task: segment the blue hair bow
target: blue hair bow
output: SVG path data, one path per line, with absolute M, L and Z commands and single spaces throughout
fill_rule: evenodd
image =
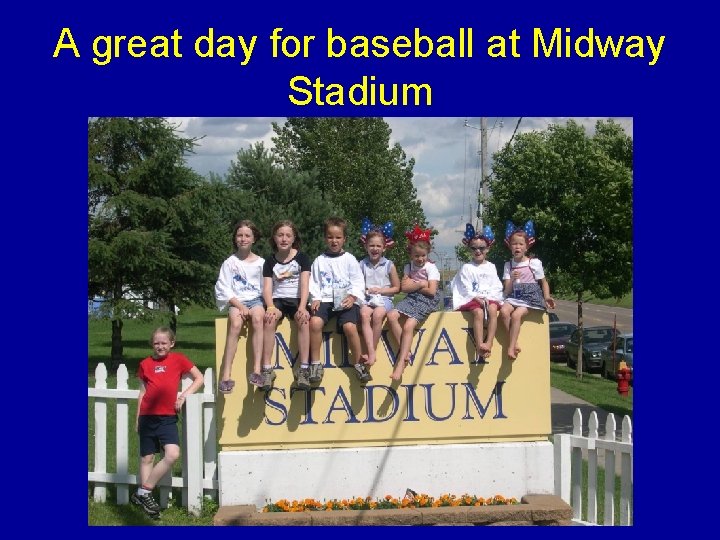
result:
M 363 217 L 361 224 L 361 241 L 364 245 L 366 242 L 366 236 L 372 231 L 377 231 L 381 233 L 385 240 L 385 247 L 390 248 L 396 243 L 392 238 L 394 231 L 394 225 L 392 221 L 387 222 L 381 226 L 373 225 L 368 217 Z
M 483 233 L 476 233 L 475 229 L 472 224 L 468 223 L 465 230 L 464 236 L 461 242 L 465 245 L 467 245 L 474 239 L 484 239 L 489 247 L 495 242 L 495 237 L 490 226 L 488 225 L 484 226 Z
M 510 221 L 506 221 L 505 242 L 509 247 L 510 243 L 510 238 L 514 233 L 519 232 L 524 233 L 527 237 L 528 247 L 532 246 L 535 242 L 535 237 L 534 224 L 532 220 L 528 220 L 523 227 L 517 227 Z

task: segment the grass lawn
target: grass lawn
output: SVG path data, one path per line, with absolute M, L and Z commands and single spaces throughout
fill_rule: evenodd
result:
M 563 364 L 551 363 L 551 386 L 579 398 L 616 415 L 616 420 L 620 423 L 624 415 L 629 415 L 632 419 L 632 403 L 634 390 L 631 385 L 627 398 L 620 396 L 617 392 L 617 383 L 597 376 L 584 373 L 582 379 L 577 378 L 574 370 Z
M 213 515 L 219 510 L 216 502 L 208 498 L 204 500 L 200 516 L 194 516 L 188 513 L 186 509 L 180 506 L 180 490 L 174 490 L 172 500 L 167 509 L 163 510 L 161 514 L 161 519 L 155 520 L 150 518 L 138 507 L 131 504 L 125 505 L 118 505 L 112 500 L 111 491 L 106 503 L 98 503 L 92 500 L 92 491 L 90 488 L 88 502 L 88 525 L 99 525 L 103 526 L 114 525 L 168 526 L 191 525 L 213 525 Z
M 583 298 L 583 302 L 613 307 L 619 307 L 633 309 L 633 293 L 631 292 L 618 299 L 616 298 L 603 299 L 597 298 L 587 293 Z M 554 297 L 561 300 L 571 301 L 575 302 L 577 299 L 577 295 L 564 295 L 558 294 Z
M 596 479 L 597 521 L 598 524 L 604 524 L 605 470 L 598 466 Z M 583 493 L 581 520 L 588 521 L 587 511 L 588 503 L 587 493 L 588 473 L 588 462 L 583 460 L 582 481 Z M 614 524 L 620 523 L 620 503 L 621 487 L 620 476 L 615 475 L 614 501 Z
M 226 318 L 216 309 L 193 307 L 179 313 L 176 340 L 176 350 L 183 352 L 203 371 L 208 367 L 215 367 L 215 338 L 214 327 L 216 318 Z M 152 351 L 149 341 L 153 330 L 159 326 L 167 325 L 167 320 L 142 321 L 138 320 L 124 321 L 122 332 L 123 342 L 123 358 L 132 379 L 140 360 L 150 355 Z M 88 319 L 88 341 L 89 375 L 93 375 L 98 362 L 104 362 L 108 365 L 111 348 L 111 323 L 107 320 Z

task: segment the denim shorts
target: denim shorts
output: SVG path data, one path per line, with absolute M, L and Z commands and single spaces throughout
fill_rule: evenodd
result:
M 251 309 L 257 306 L 265 307 L 264 306 L 264 305 L 262 297 L 258 297 L 256 298 L 251 300 L 241 301 L 241 303 L 247 307 L 249 309 Z M 231 305 L 230 307 L 235 307 Z
M 368 295 L 366 298 L 366 306 L 373 308 L 380 307 L 384 307 L 386 311 L 390 312 L 393 308 L 393 303 L 391 298 L 386 296 L 380 295 Z

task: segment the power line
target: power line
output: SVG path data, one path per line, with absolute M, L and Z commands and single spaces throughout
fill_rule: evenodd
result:
M 509 141 L 508 142 L 508 146 L 512 141 L 513 139 L 515 134 L 517 131 L 523 117 L 519 117 L 518 121 L 516 125 L 512 135 Z

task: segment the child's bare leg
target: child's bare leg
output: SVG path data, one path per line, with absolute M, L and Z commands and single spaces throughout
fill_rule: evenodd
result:
M 148 480 L 152 471 L 154 463 L 155 454 L 149 454 L 151 455 L 141 456 L 140 467 L 139 474 L 140 472 L 140 479 L 139 484 L 142 486 L 146 486 L 150 488 L 155 487 L 148 485 Z
M 488 317 L 487 332 L 486 339 L 484 344 L 489 356 L 493 345 L 497 327 L 497 314 L 498 310 L 495 304 L 487 303 L 488 311 Z
M 264 366 L 272 364 L 272 355 L 275 345 L 275 333 L 279 319 L 275 317 L 272 321 L 264 322 L 263 333 L 263 341 L 262 364 Z
M 500 310 L 500 316 L 507 335 L 509 336 L 510 330 L 510 326 L 511 314 L 515 308 L 511 303 L 505 302 Z
M 221 381 L 230 380 L 233 361 L 236 353 L 241 330 L 244 323 L 244 319 L 237 308 L 230 306 L 228 314 L 226 339 L 222 363 L 222 374 Z
M 350 322 L 346 322 L 343 326 L 343 332 L 347 339 L 350 352 L 350 363 L 354 365 L 360 361 L 361 353 L 361 342 L 356 323 Z
M 369 306 L 362 306 L 360 309 L 360 314 L 362 337 L 362 343 L 365 347 L 366 351 L 365 360 L 370 366 L 375 360 L 375 351 L 373 347 L 373 333 L 371 321 L 372 321 L 373 308 Z
M 479 358 L 484 358 L 489 355 L 489 351 L 486 346 L 484 340 L 484 331 L 483 326 L 484 320 L 484 310 L 481 308 L 476 308 L 472 310 L 473 318 L 473 332 L 477 356 Z
M 310 320 L 309 327 L 310 325 L 309 338 L 309 349 L 310 359 L 315 360 L 320 360 L 320 351 L 322 343 L 322 331 L 325 324 L 322 318 L 314 315 Z
M 259 374 L 261 373 L 261 364 L 263 352 L 264 338 L 264 334 L 263 330 L 265 309 L 261 306 L 255 306 L 250 311 L 250 316 L 252 327 L 253 368 L 253 372 Z
M 383 307 L 378 307 L 373 310 L 372 319 L 372 354 L 368 353 L 368 365 L 372 365 L 375 364 L 377 347 L 381 336 L 383 324 L 387 313 L 386 309 Z
M 414 334 L 414 330 L 419 321 L 411 317 L 407 317 L 402 326 L 402 333 L 400 345 L 394 369 L 390 377 L 394 380 L 400 380 L 404 370 L 409 361 L 410 350 Z
M 297 322 L 298 340 L 298 345 L 299 349 L 298 358 L 301 365 L 309 363 L 310 335 L 310 322 L 305 322 L 303 323 Z
M 163 476 L 169 471 L 180 456 L 180 446 L 173 444 L 166 444 L 163 449 L 164 451 L 164 457 L 153 466 L 152 465 L 152 460 L 155 456 L 150 455 L 150 462 L 151 470 L 147 477 L 142 481 L 142 485 L 149 489 L 154 488 Z M 147 456 L 143 456 L 143 466 Z
M 389 328 L 399 348 L 400 345 L 402 332 L 402 327 L 400 321 L 401 313 L 395 309 L 394 309 L 387 313 L 387 319 Z
M 509 338 L 508 355 L 513 361 L 522 350 L 517 346 L 517 342 L 519 335 L 523 316 L 528 313 L 528 309 L 525 307 L 516 307 L 512 314 L 510 327 Z

